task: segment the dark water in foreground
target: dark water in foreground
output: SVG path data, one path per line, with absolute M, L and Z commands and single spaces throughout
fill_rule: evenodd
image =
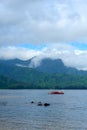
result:
M 0 90 L 0 130 L 87 130 L 87 90 L 64 90 L 65 94 L 63 95 L 51 95 L 47 93 L 52 90 Z M 39 101 L 44 102 L 42 103 L 46 102 L 50 103 L 50 106 L 46 107 L 42 106 L 37 106 L 37 102 L 40 102 Z M 35 104 L 33 104 L 29 103 L 33 100 L 34 102 L 35 100 Z

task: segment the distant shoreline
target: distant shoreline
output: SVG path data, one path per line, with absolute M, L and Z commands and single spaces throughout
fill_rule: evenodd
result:
M 49 88 L 45 89 L 47 88 L 43 89 L 42 88 L 40 89 L 41 88 L 36 89 L 35 87 L 35 89 L 29 88 L 17 88 L 19 89 L 15 88 L 17 89 L 11 88 L 0 88 L 0 90 L 87 90 L 87 88 L 78 89 L 80 88 L 76 89 L 78 88 L 74 89 L 69 88 L 67 89 L 68 88 L 60 89 L 62 88 L 56 89 L 47 89 Z

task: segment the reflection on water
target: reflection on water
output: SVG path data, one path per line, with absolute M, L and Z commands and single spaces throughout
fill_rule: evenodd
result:
M 86 124 L 87 116 L 87 91 L 85 90 L 64 90 L 65 94 L 63 95 L 51 95 L 47 93 L 51 90 L 0 90 L 0 130 L 86 130 L 87 128 L 87 122 Z M 47 102 L 50 103 L 50 106 L 44 107 L 46 106 L 37 106 L 38 102 L 42 102 L 43 103 Z M 34 103 L 31 103 L 31 101 L 34 101 Z

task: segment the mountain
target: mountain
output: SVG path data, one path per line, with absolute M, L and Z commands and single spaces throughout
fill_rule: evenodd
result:
M 62 74 L 68 73 L 72 71 L 73 72 L 71 73 L 76 72 L 78 71 L 74 68 L 65 66 L 61 59 L 52 59 L 54 60 L 47 58 L 42 60 L 40 65 L 36 67 L 36 71 L 37 70 L 41 72 L 50 73 L 64 73 Z
M 23 61 L 18 59 L 13 59 L 15 60 L 0 60 L 0 79 L 1 77 L 0 84 L 0 88 L 14 88 L 19 89 L 19 88 L 38 89 L 36 88 L 45 89 L 87 89 L 87 71 L 80 71 L 74 68 L 65 66 L 61 59 L 56 60 L 48 59 L 43 59 L 40 65 L 35 68 L 29 68 L 29 64 L 31 63 L 31 59 L 27 61 Z M 22 66 L 19 66 L 16 64 L 21 63 L 21 65 Z M 26 67 L 20 67 L 23 66 L 25 66 L 26 64 Z M 4 85 L 3 83 L 4 81 Z
M 24 60 L 26 61 L 18 59 L 4 60 L 0 60 L 0 63 L 7 65 L 13 66 L 17 66 L 21 67 L 30 68 L 30 65 L 31 67 L 32 68 L 33 68 L 39 72 L 41 72 L 51 74 L 57 74 L 55 73 L 64 74 L 69 74 L 73 75 L 71 74 L 78 75 L 87 75 L 87 71 L 79 70 L 75 69 L 77 68 L 69 67 L 65 66 L 62 60 L 60 59 L 52 59 L 48 58 L 42 59 L 39 65 L 35 67 L 36 66 L 32 66 L 29 64 L 31 64 L 32 60 L 36 57 L 30 59 L 28 60 Z
M 4 72 L 7 73 L 10 69 L 10 73 L 13 69 L 13 65 L 15 67 L 19 66 L 18 67 L 22 70 L 24 67 L 26 71 L 26 68 L 29 72 L 29 68 L 30 69 L 34 69 L 35 71 L 44 73 L 53 74 L 65 74 L 74 75 L 85 76 L 87 75 L 87 71 L 79 70 L 75 69 L 77 68 L 69 67 L 65 66 L 62 60 L 60 59 L 52 59 L 48 58 L 42 59 L 39 65 L 35 67 L 31 66 L 33 67 L 30 68 L 31 61 L 32 63 L 33 58 L 28 60 L 23 61 L 25 60 L 16 59 L 4 60 L 0 60 L 0 69 L 1 67 L 0 72 L 0 74 L 3 74 Z M 5 70 L 7 71 L 3 71 L 3 73 L 2 72 L 2 70 Z M 9 70 L 7 69 L 8 67 L 9 69 Z
M 29 65 L 32 59 L 26 60 L 21 60 L 16 58 L 16 59 L 3 60 L 2 58 L 0 61 L 0 63 L 3 63 L 9 65 L 20 66 L 29 67 Z
M 40 72 L 48 73 L 55 74 L 57 73 L 62 74 L 70 74 L 73 75 L 71 74 L 76 75 L 87 75 L 87 71 L 79 70 L 73 67 L 71 67 L 65 66 L 65 65 L 61 59 L 55 59 L 45 58 L 47 59 L 42 59 L 42 60 L 39 66 L 36 67 L 36 70 Z
M 39 85 L 41 89 L 43 86 L 44 85 L 41 85 L 42 83 L 46 78 L 46 77 L 50 77 L 46 74 L 44 74 L 40 72 L 38 72 L 34 69 L 30 68 L 17 66 L 13 65 L 6 64 L 4 63 L 0 63 L 0 75 L 2 75 L 6 77 L 8 77 L 17 81 L 18 82 L 23 82 L 29 85 L 28 88 L 32 87 L 30 86 L 37 88 L 39 88 Z

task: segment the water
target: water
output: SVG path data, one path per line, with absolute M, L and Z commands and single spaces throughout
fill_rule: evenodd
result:
M 51 95 L 47 93 L 51 91 L 52 90 L 0 90 L 0 130 L 87 130 L 87 90 L 64 90 L 65 95 Z M 40 100 L 43 103 L 47 102 L 50 103 L 50 106 L 46 107 L 42 106 L 38 106 L 37 104 Z M 33 101 L 36 103 L 32 104 L 31 105 L 31 101 Z

